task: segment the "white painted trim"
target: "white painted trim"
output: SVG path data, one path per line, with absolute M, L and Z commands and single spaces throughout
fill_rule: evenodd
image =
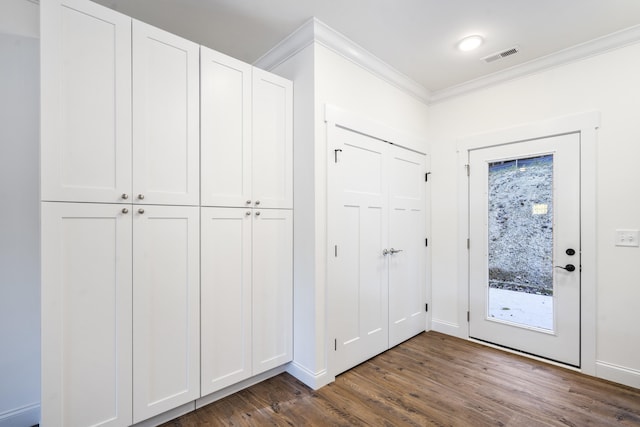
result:
M 395 129 L 384 124 L 345 110 L 330 104 L 325 104 L 325 121 L 370 137 L 394 144 L 417 152 L 421 154 L 428 154 L 429 148 L 428 142 L 420 138 Z
M 431 330 L 437 332 L 456 337 L 463 339 L 468 339 L 468 334 L 463 331 L 465 330 L 459 326 L 461 325 L 434 318 L 431 321 Z
M 0 427 L 25 426 L 38 424 L 40 417 L 40 403 L 32 403 L 34 404 L 27 405 L 0 413 Z
M 429 98 L 429 103 L 434 103 L 442 101 L 474 91 L 533 74 L 566 64 L 604 53 L 608 51 L 626 46 L 640 41 L 640 25 L 638 25 L 553 53 L 536 59 L 457 85 L 440 90 L 432 91 Z
M 345 36 L 315 18 L 311 18 L 291 34 L 253 63 L 254 66 L 270 71 L 312 43 L 316 42 L 358 65 L 384 81 L 425 103 L 428 103 L 430 94 L 428 90 L 412 79 L 397 70 Z
M 459 296 L 458 319 L 461 325 L 465 325 L 467 339 L 469 338 L 468 323 L 465 318 L 469 305 L 469 255 L 466 244 L 469 233 L 469 200 L 468 181 L 465 166 L 468 162 L 468 150 L 576 132 L 580 132 L 581 180 L 581 248 L 582 252 L 581 295 L 581 371 L 586 374 L 596 375 L 596 323 L 597 281 L 596 260 L 597 249 L 596 230 L 596 214 L 597 130 L 600 125 L 600 112 L 587 112 L 489 132 L 467 137 L 458 141 L 458 204 L 459 208 L 458 227 L 458 254 L 459 258 L 458 285 Z
M 195 401 L 192 401 L 185 404 L 172 409 L 148 419 L 142 421 L 131 426 L 133 427 L 154 427 L 165 423 L 195 410 Z
M 596 376 L 604 379 L 636 388 L 640 389 L 640 371 L 601 361 L 596 361 Z
M 305 367 L 295 362 L 290 363 L 287 369 L 287 372 L 314 390 L 317 390 L 326 385 L 334 381 L 335 381 L 335 376 L 330 376 L 326 368 L 318 372 L 312 372 Z

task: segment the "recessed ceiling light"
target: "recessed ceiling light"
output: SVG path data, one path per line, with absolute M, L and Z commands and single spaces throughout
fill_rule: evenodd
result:
M 457 45 L 458 49 L 465 52 L 473 50 L 477 48 L 482 44 L 484 40 L 482 36 L 478 35 L 472 35 L 463 38 L 459 41 Z

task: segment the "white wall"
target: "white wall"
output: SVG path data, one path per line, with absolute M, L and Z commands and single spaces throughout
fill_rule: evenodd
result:
M 0 426 L 30 426 L 39 423 L 40 381 L 40 319 L 39 196 L 39 46 L 38 39 L 0 32 L 0 197 L 3 202 L 0 211 L 0 348 Z M 0 12 L 0 16 L 12 16 L 6 9 L 10 2 L 3 2 Z M 22 2 L 34 7 L 37 29 L 37 7 L 32 3 Z M 6 29 L 0 21 L 0 31 Z M 32 31 L 28 28 L 22 34 Z
M 640 119 L 640 86 L 637 79 L 640 74 L 640 43 L 596 56 L 435 104 L 430 107 L 429 132 L 433 158 L 432 209 L 433 239 L 433 274 L 432 279 L 433 327 L 450 330 L 460 323 L 457 265 L 459 261 L 457 251 L 457 170 L 456 141 L 462 137 L 587 111 L 601 111 L 601 126 L 598 132 L 597 163 L 597 356 L 597 375 L 640 388 L 640 311 L 636 308 L 640 298 L 640 249 L 614 247 L 614 230 L 618 228 L 640 229 Z
M 427 129 L 427 106 L 418 100 L 393 86 L 358 65 L 318 43 L 313 43 L 271 71 L 294 80 L 295 136 L 294 159 L 295 166 L 294 201 L 295 222 L 294 229 L 294 296 L 295 300 L 294 363 L 290 372 L 312 387 L 321 386 L 334 379 L 327 373 L 328 343 L 333 340 L 327 336 L 326 289 L 326 191 L 326 127 L 324 121 L 325 105 L 329 104 L 425 140 Z

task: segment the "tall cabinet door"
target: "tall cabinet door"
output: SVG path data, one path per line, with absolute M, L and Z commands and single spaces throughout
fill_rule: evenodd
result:
M 41 293 L 42 307 L 42 424 L 49 426 L 126 426 L 132 423 L 131 397 L 132 383 L 131 349 L 132 345 L 131 320 L 132 313 L 131 214 L 126 206 L 109 204 L 64 203 L 43 202 L 42 207 L 42 280 Z
M 253 165 L 252 188 L 254 206 L 262 208 L 293 208 L 293 168 L 292 164 L 293 154 L 293 85 L 291 81 L 259 69 L 253 68 L 253 128 L 252 161 Z
M 425 330 L 426 326 L 426 312 L 425 308 L 427 247 L 425 243 L 426 231 L 426 209 L 424 176 L 426 169 L 426 156 L 397 146 L 389 146 L 389 248 L 393 249 L 388 256 L 389 272 L 389 347 L 394 346 Z
M 251 238 L 252 210 L 240 208 L 202 208 L 201 267 L 201 383 L 202 395 L 206 395 L 238 382 L 251 376 L 251 318 Z
M 198 398 L 200 394 L 199 377 L 199 208 L 175 206 L 135 206 L 133 216 L 133 394 L 134 422 L 138 422 Z
M 78 0 L 48 0 L 41 3 L 41 151 L 42 201 L 124 202 L 131 191 L 131 19 L 121 14 L 88 1 Z
M 201 46 L 201 184 L 202 188 L 201 201 L 202 206 L 215 206 L 242 207 L 251 205 L 251 84 L 252 69 L 250 65 L 207 48 Z
M 133 20 L 133 191 L 136 203 L 183 205 L 199 205 L 199 45 L 146 24 Z
M 293 332 L 292 315 L 293 291 L 292 287 L 293 259 L 292 249 L 293 233 L 292 210 L 260 209 L 253 212 L 253 270 L 252 275 L 253 293 L 252 297 L 253 317 L 253 374 L 255 375 L 288 362 L 292 360 L 292 340 Z

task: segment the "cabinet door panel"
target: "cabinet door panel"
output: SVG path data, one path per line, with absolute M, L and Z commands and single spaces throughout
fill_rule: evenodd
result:
M 134 279 L 133 300 L 133 382 L 134 422 L 138 422 L 198 398 L 200 394 L 199 379 L 199 207 L 145 206 L 142 214 L 136 206 L 133 221 L 133 275 Z
M 214 206 L 244 207 L 251 196 L 251 66 L 245 63 L 201 46 L 201 137 L 202 205 Z
M 102 426 L 126 426 L 132 423 L 131 398 L 131 343 L 132 339 L 131 330 L 131 214 L 121 213 L 122 206 L 110 204 L 46 203 L 42 204 L 42 397 L 42 421 L 44 425 L 61 426 L 89 425 Z
M 251 209 L 233 208 L 202 208 L 201 267 L 201 348 L 202 366 L 201 379 L 202 395 L 206 395 L 247 378 L 251 375 Z
M 293 128 L 292 121 L 293 89 L 292 82 L 259 69 L 253 68 L 253 137 L 252 148 L 253 170 L 252 192 L 255 203 L 264 208 L 292 208 L 293 202 L 292 193 L 293 187 L 292 172 Z
M 288 362 L 292 360 L 292 267 L 292 210 L 263 209 L 254 211 L 253 232 L 253 271 L 252 275 L 253 293 L 253 374 L 255 375 Z
M 136 203 L 186 205 L 198 205 L 199 199 L 199 48 L 196 44 L 138 21 L 133 21 L 133 186 L 134 196 L 145 195 L 143 200 L 137 199 Z
M 58 1 L 44 1 L 41 7 L 41 133 L 42 199 L 50 201 L 123 202 L 121 195 L 131 193 L 131 19 L 111 10 L 87 1 L 68 0 Z

